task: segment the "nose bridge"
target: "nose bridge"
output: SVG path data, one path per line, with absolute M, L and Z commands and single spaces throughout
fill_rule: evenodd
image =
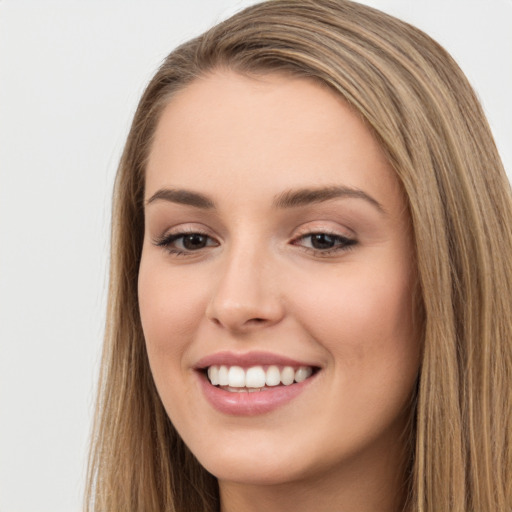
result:
M 266 326 L 276 323 L 281 318 L 283 311 L 276 285 L 276 269 L 269 250 L 264 244 L 255 243 L 254 239 L 239 240 L 226 250 L 217 278 L 216 285 L 208 306 L 207 315 L 214 322 L 230 330 L 237 331 L 243 331 L 252 329 L 258 326 Z

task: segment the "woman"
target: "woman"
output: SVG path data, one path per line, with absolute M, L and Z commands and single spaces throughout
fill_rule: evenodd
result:
M 510 189 L 482 110 L 463 74 L 444 50 L 419 30 L 370 8 L 343 0 L 274 1 L 249 8 L 171 53 L 148 86 L 139 104 L 118 172 L 115 194 L 109 313 L 89 482 L 90 510 L 309 510 L 506 511 L 512 506 L 512 488 L 506 472 L 511 468 L 511 295 L 512 205 Z

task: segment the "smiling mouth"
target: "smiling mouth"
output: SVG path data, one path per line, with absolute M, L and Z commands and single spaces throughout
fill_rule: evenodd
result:
M 213 365 L 204 370 L 210 384 L 225 391 L 237 393 L 244 392 L 254 392 L 271 390 L 277 387 L 288 386 L 305 381 L 317 372 L 319 368 L 308 366 L 302 366 L 295 368 L 291 366 L 280 366 L 274 365 L 264 366 L 258 365 L 245 368 L 239 366 L 217 365 Z

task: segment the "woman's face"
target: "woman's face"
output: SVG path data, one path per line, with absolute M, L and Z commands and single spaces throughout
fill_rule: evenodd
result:
M 358 116 L 335 93 L 312 81 L 273 74 L 251 78 L 220 71 L 197 80 L 176 95 L 166 107 L 158 125 L 148 161 L 145 194 L 145 234 L 139 278 L 140 311 L 152 373 L 166 411 L 181 436 L 204 467 L 223 481 L 255 483 L 281 483 L 314 478 L 359 464 L 359 470 L 386 458 L 393 465 L 419 366 L 419 341 L 413 325 L 414 260 L 407 208 L 395 176 L 376 140 Z

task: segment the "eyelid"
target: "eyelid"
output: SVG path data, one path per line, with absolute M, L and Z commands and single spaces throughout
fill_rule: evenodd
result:
M 288 243 L 314 255 L 323 256 L 327 256 L 336 253 L 341 253 L 352 248 L 359 243 L 354 234 L 346 234 L 346 231 L 353 231 L 346 229 L 328 227 L 323 223 L 308 223 L 297 228 L 296 232 L 293 237 Z M 217 247 L 221 244 L 217 236 L 213 235 L 209 229 L 204 226 L 200 226 L 191 224 L 181 224 L 168 229 L 160 236 L 155 237 L 152 241 L 155 246 L 165 249 L 169 253 L 173 255 L 188 256 L 197 255 L 212 247 Z M 205 246 L 193 248 L 180 247 L 179 239 L 184 239 L 187 235 L 201 235 L 207 239 Z M 332 247 L 317 247 L 322 244 L 317 237 L 316 241 L 312 237 L 315 235 L 324 235 L 333 239 L 327 242 L 328 246 L 332 241 Z M 304 242 L 308 237 L 311 238 L 310 248 Z
M 314 221 L 312 222 L 308 222 L 303 224 L 296 229 L 293 234 L 293 238 L 299 238 L 302 236 L 318 233 L 324 233 L 333 236 L 338 236 L 349 239 L 353 239 L 357 238 L 355 232 L 351 229 L 336 222 L 334 227 L 332 226 L 333 222 L 325 221 Z
M 299 227 L 293 237 L 290 243 L 304 251 L 318 257 L 326 257 L 336 255 L 340 255 L 344 252 L 351 250 L 359 243 L 355 233 L 350 229 L 338 227 L 339 228 L 328 227 L 323 223 L 315 222 L 317 223 L 308 223 Z M 308 247 L 300 243 L 300 241 L 319 234 L 331 237 L 337 241 L 332 248 L 322 248 Z
M 168 238 L 174 235 L 200 234 L 215 239 L 219 237 L 211 231 L 212 230 L 201 223 L 190 222 L 188 223 L 181 223 L 167 228 L 161 231 L 161 234 L 155 237 L 157 239 L 161 239 Z
M 348 242 L 355 243 L 357 240 L 353 237 L 349 237 L 341 234 L 328 231 L 324 230 L 314 230 L 309 232 L 302 234 L 293 238 L 292 243 L 299 240 L 312 236 L 317 235 L 326 235 L 336 239 L 340 239 L 344 240 Z
M 213 236 L 209 230 L 205 228 L 192 225 L 179 225 L 166 230 L 162 235 L 154 237 L 152 241 L 154 245 L 165 250 L 172 255 L 177 256 L 190 256 L 198 254 L 204 249 L 218 246 L 220 244 L 216 236 Z M 191 234 L 195 234 L 206 237 L 211 241 L 214 241 L 214 244 L 209 243 L 205 247 L 194 250 L 181 249 L 177 247 L 173 247 L 173 243 Z

